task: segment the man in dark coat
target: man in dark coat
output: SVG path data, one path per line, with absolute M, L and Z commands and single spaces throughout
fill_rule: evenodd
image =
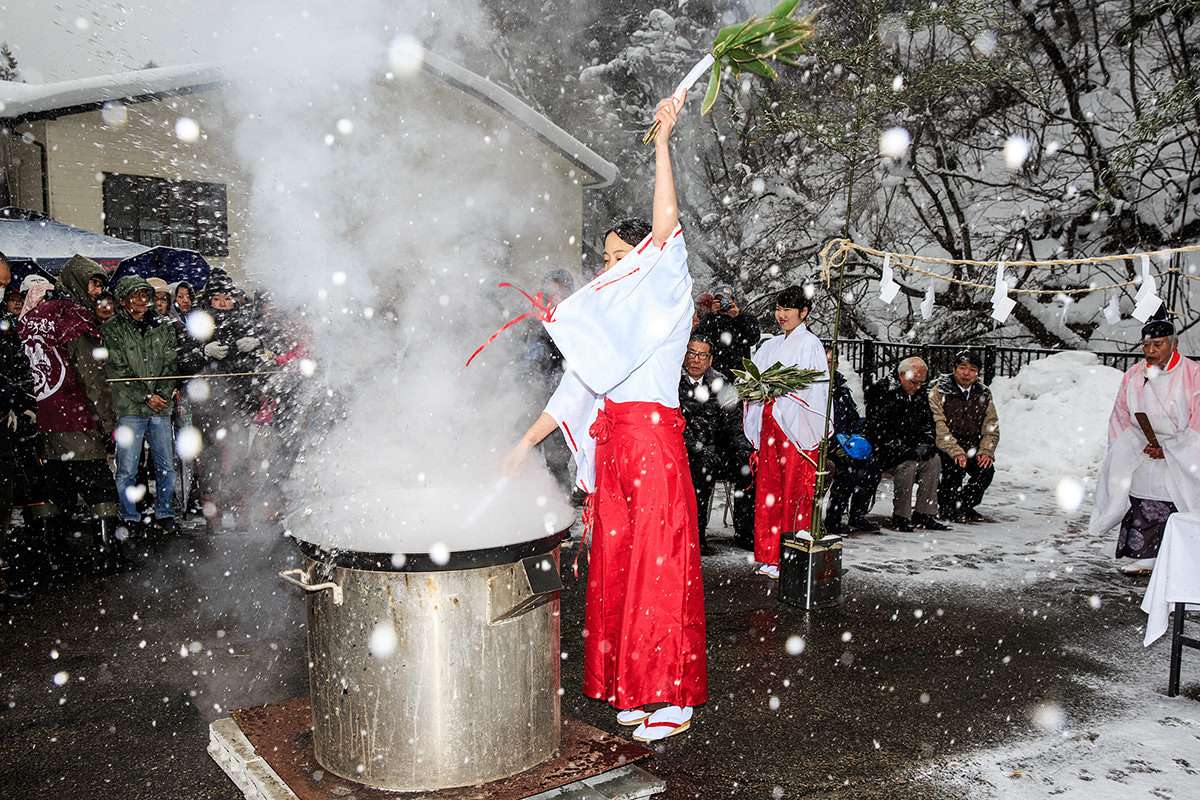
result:
M 974 351 L 964 350 L 957 354 L 953 371 L 939 380 L 929 392 L 929 400 L 935 423 L 937 445 L 941 462 L 941 474 L 938 492 L 939 515 L 944 519 L 969 523 L 986 521 L 975 509 L 994 476 L 994 457 L 999 438 L 998 417 L 990 390 L 978 377 L 983 362 Z
M 949 530 L 937 520 L 937 488 L 940 471 L 940 462 L 935 444 L 935 428 L 928 398 L 923 390 L 927 377 L 927 365 L 919 357 L 910 357 L 900 362 L 896 372 L 877 381 L 866 391 L 867 439 L 872 444 L 874 457 L 881 470 L 892 475 L 894 494 L 891 528 L 907 532 L 919 527 L 931 530 Z M 912 497 L 914 482 L 918 488 L 915 509 Z
M 62 268 L 53 291 L 20 319 L 18 328 L 32 371 L 47 480 L 57 511 L 71 513 L 81 496 L 91 521 L 97 547 L 97 566 L 104 571 L 115 569 L 123 558 L 116 528 L 118 508 L 106 456 L 116 422 L 110 393 L 98 355 L 102 353 L 101 338 L 94 314 L 94 298 L 103 291 L 107 275 L 97 262 L 76 254 Z
M 684 438 L 697 502 L 699 535 L 703 555 L 713 552 L 707 542 L 706 531 L 715 480 L 727 480 L 733 488 L 735 544 L 752 550 L 754 539 L 754 483 L 749 464 L 753 448 L 742 432 L 741 405 L 731 382 L 712 367 L 712 343 L 701 334 L 694 333 L 688 344 L 679 387 L 681 412 L 685 420 Z
M 224 508 L 231 508 L 244 526 L 250 521 L 249 512 L 254 499 L 250 490 L 250 431 L 265 395 L 269 395 L 266 372 L 273 362 L 267 355 L 262 338 L 247 308 L 240 302 L 245 296 L 225 274 L 214 272 L 198 298 L 198 307 L 212 317 L 214 324 L 213 334 L 199 350 L 205 363 L 197 376 L 205 387 L 207 396 L 193 398 L 193 422 L 201 433 L 203 442 L 200 458 L 199 482 L 206 527 L 209 532 L 220 531 Z
M 707 338 L 712 344 L 713 360 L 711 366 L 731 381 L 735 378 L 731 370 L 743 370 L 743 360 L 749 358 L 761 335 L 760 327 L 753 315 L 741 312 L 736 300 L 733 288 L 727 284 L 713 288 L 709 313 L 701 313 L 695 331 Z

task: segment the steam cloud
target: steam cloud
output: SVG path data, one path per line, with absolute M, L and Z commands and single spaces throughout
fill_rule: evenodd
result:
M 305 306 L 328 396 L 343 418 L 319 446 L 305 451 L 292 492 L 304 499 L 288 525 L 294 534 L 320 544 L 374 552 L 427 552 L 438 544 L 458 551 L 536 538 L 569 525 L 571 516 L 546 472 L 535 469 L 494 495 L 500 459 L 539 409 L 514 365 L 517 333 L 495 344 L 461 374 L 467 356 L 509 317 L 521 312 L 514 293 L 499 310 L 496 283 L 507 279 L 535 290 L 539 276 L 578 254 L 563 233 L 563 198 L 553 197 L 531 169 L 524 133 L 485 114 L 480 103 L 417 69 L 423 41 L 452 59 L 460 46 L 480 46 L 486 39 L 477 4 L 439 5 L 435 14 L 423 3 L 322 3 L 301 7 L 280 3 L 239 6 L 236 28 L 219 38 L 216 56 L 231 79 L 226 95 L 238 158 L 250 181 L 250 239 L 244 271 L 258 284 L 272 289 L 282 307 Z M 473 514 L 486 499 L 487 514 Z

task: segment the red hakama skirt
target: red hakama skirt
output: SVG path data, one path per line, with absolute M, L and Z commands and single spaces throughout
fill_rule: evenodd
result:
M 679 410 L 648 402 L 614 403 L 609 399 L 590 430 L 596 441 L 596 488 L 593 499 L 594 527 L 588 570 L 584 634 L 584 693 L 624 710 L 662 701 L 677 706 L 695 706 L 707 700 L 706 630 L 695 496 L 682 435 L 684 422 Z
M 763 411 L 760 445 L 757 461 L 756 484 L 755 541 L 754 553 L 756 561 L 777 566 L 780 558 L 781 535 L 786 532 L 810 530 L 819 450 L 800 450 L 788 439 L 774 419 L 772 412 L 773 402 L 768 402 Z

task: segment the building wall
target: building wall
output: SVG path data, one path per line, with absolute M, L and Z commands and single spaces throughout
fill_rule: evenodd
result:
M 414 238 L 426 238 L 433 225 L 466 225 L 467 237 L 487 242 L 471 251 L 474 259 L 483 251 L 498 259 L 501 274 L 533 292 L 548 269 L 566 268 L 579 279 L 582 248 L 582 187 L 593 179 L 556 150 L 482 100 L 423 72 L 418 79 L 379 87 L 375 124 L 389 136 L 404 138 L 404 116 L 433 113 L 448 136 L 424 147 L 417 156 L 420 176 L 389 174 L 389 164 L 378 164 L 379 186 L 363 188 L 387 199 L 387 213 L 363 219 L 333 235 L 367 236 L 400 272 Z M 50 218 L 94 231 L 104 233 L 102 175 L 111 172 L 226 184 L 228 205 L 229 256 L 205 259 L 226 269 L 238 280 L 253 279 L 256 263 L 270 263 L 280 245 L 279 226 L 251 220 L 252 196 L 275 191 L 270 176 L 251 175 L 238 168 L 233 139 L 236 129 L 226 115 L 219 88 L 205 92 L 153 100 L 27 123 L 17 127 L 47 145 Z M 5 147 L 14 205 L 41 209 L 40 167 L 36 147 L 13 140 Z M 180 141 L 174 129 L 182 116 L 199 122 L 201 137 L 195 142 Z M 313 216 L 296 213 L 294 239 L 303 239 L 313 224 Z M 294 270 L 326 272 L 329 265 L 308 264 L 287 254 Z M 377 205 L 354 194 L 355 201 L 371 209 Z M 270 208 L 270 197 L 257 203 L 258 208 Z M 284 120 L 267 120 L 265 124 L 289 124 Z M 471 194 L 487 187 L 477 199 Z
M 104 233 L 102 174 L 108 171 L 173 179 L 183 179 L 226 184 L 229 215 L 229 255 L 225 257 L 206 257 L 210 264 L 223 267 L 235 275 L 241 275 L 241 241 L 245 238 L 241 223 L 246 205 L 245 182 L 230 159 L 229 143 L 223 132 L 228 129 L 212 91 L 149 101 L 71 115 L 22 126 L 48 146 L 49 216 L 53 219 L 100 233 Z M 176 122 L 184 116 L 200 123 L 201 136 L 196 142 L 183 142 L 175 133 Z

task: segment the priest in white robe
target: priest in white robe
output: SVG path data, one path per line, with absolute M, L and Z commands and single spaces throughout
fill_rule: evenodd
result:
M 1126 371 L 1109 421 L 1109 451 L 1098 477 L 1089 532 L 1100 536 L 1120 522 L 1116 558 L 1129 560 L 1121 564 L 1122 571 L 1133 574 L 1148 574 L 1153 568 L 1168 516 L 1177 511 L 1200 512 L 1200 365 L 1178 353 L 1178 336 L 1170 320 L 1159 319 L 1148 322 L 1142 330 L 1145 360 Z M 1137 418 L 1143 413 L 1146 427 Z

